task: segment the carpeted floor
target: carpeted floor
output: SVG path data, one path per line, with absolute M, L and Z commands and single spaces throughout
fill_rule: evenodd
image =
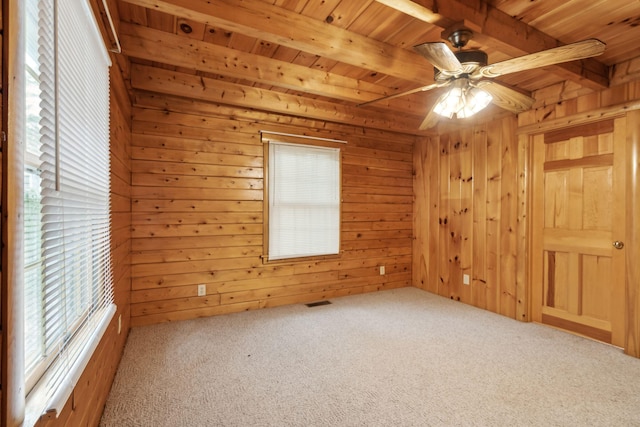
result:
M 414 287 L 335 299 L 332 304 L 312 308 L 296 305 L 132 329 L 101 422 L 102 427 L 312 426 L 640 426 L 640 360 L 624 355 L 622 350 L 539 325 L 519 322 L 415 289 Z

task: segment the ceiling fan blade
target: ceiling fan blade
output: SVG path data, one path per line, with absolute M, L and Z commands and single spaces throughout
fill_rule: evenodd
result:
M 487 92 L 493 97 L 492 102 L 499 107 L 517 114 L 518 113 L 529 110 L 535 101 L 535 99 L 531 97 L 506 86 L 493 81 L 481 81 L 474 85 Z
M 388 96 L 357 104 L 357 107 L 363 106 L 387 100 L 389 100 L 419 92 L 422 92 L 448 85 L 451 82 L 446 81 L 444 82 L 439 82 L 420 87 L 403 92 Z
M 475 79 L 484 77 L 492 78 L 506 74 L 527 70 L 575 60 L 583 59 L 599 55 L 603 53 L 606 45 L 598 39 L 588 39 L 583 41 L 570 44 L 515 58 L 484 66 L 480 68 L 470 76 Z
M 429 42 L 414 46 L 414 50 L 423 56 L 437 68 L 441 71 L 449 75 L 456 75 L 463 72 L 463 67 L 455 55 L 444 42 Z
M 419 130 L 426 130 L 431 128 L 434 127 L 442 116 L 441 116 L 435 112 L 433 106 L 419 127 Z M 437 106 L 437 101 L 434 105 L 434 108 L 436 104 Z

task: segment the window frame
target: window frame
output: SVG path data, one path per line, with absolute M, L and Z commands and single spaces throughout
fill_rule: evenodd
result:
M 345 141 L 330 138 L 314 137 L 310 137 L 302 135 L 288 134 L 275 132 L 261 131 L 263 147 L 263 178 L 264 182 L 263 189 L 264 193 L 263 202 L 263 252 L 262 259 L 264 264 L 272 265 L 298 263 L 321 260 L 331 260 L 340 259 L 343 253 L 342 246 L 343 190 L 343 185 L 342 172 Z M 338 230 L 338 253 L 332 254 L 324 254 L 270 259 L 269 254 L 270 224 L 270 184 L 269 180 L 270 164 L 270 143 L 275 143 L 322 148 L 332 148 L 338 150 L 338 183 L 339 187 Z
M 63 291 L 56 299 L 60 304 L 78 308 L 70 320 L 63 316 L 54 320 L 57 332 L 49 336 L 44 315 L 40 339 L 53 338 L 50 343 L 32 364 L 25 366 L 26 344 L 23 319 L 27 314 L 25 291 L 15 291 L 10 301 L 20 308 L 11 322 L 15 327 L 16 346 L 21 349 L 8 354 L 11 368 L 21 372 L 8 388 L 8 399 L 14 407 L 10 418 L 23 421 L 25 426 L 33 425 L 46 412 L 46 417 L 57 416 L 68 400 L 115 314 L 111 252 L 110 163 L 110 60 L 107 46 L 101 32 L 99 22 L 88 0 L 73 5 L 82 8 L 83 28 L 88 31 L 65 40 L 76 47 L 92 49 L 99 57 L 93 68 L 100 67 L 101 79 L 101 102 L 92 113 L 95 138 L 85 139 L 90 142 L 90 152 L 101 167 L 101 175 L 95 180 L 101 184 L 94 186 L 100 195 L 98 204 L 82 203 L 84 209 L 99 209 L 98 221 L 92 219 L 84 222 L 83 226 L 90 230 L 90 235 L 82 235 L 76 242 L 89 242 L 89 254 L 84 246 L 75 248 L 73 252 L 83 254 L 80 261 L 63 251 L 65 261 L 55 261 L 61 264 L 73 257 L 70 279 L 63 280 L 54 289 L 76 289 L 69 295 Z M 27 114 L 17 114 L 9 124 L 10 136 L 26 142 L 18 145 L 19 154 L 8 161 L 20 164 L 6 176 L 21 187 L 14 197 L 20 216 L 17 221 L 22 222 L 25 211 L 26 174 L 32 169 L 39 176 L 48 169 L 43 166 L 42 149 L 36 154 L 27 149 Z M 10 59 L 11 70 L 21 77 L 21 81 L 10 89 L 22 113 L 27 111 L 27 87 L 33 87 L 34 82 L 27 82 L 27 74 L 34 78 L 36 84 L 41 85 L 40 72 L 26 60 L 28 40 L 38 39 L 39 22 L 34 34 L 23 29 L 13 30 L 9 37 L 18 41 Z M 46 204 L 45 197 L 62 198 L 64 204 L 74 205 L 74 201 L 86 197 L 85 190 L 78 191 L 75 178 L 61 188 L 46 187 L 50 193 L 45 196 L 40 186 L 40 206 Z M 11 265 L 23 277 L 11 286 L 25 287 L 27 282 L 24 273 L 26 267 L 24 233 L 21 229 L 13 238 L 21 243 L 14 250 L 23 252 L 23 257 L 15 253 Z M 11 22 L 25 22 L 28 11 L 26 3 L 12 9 Z M 67 152 L 75 153 L 77 146 L 70 139 L 55 148 L 58 157 L 62 146 Z M 57 81 L 61 74 L 56 65 L 53 72 L 45 75 Z M 79 98 L 75 95 L 65 100 L 90 99 L 81 89 Z M 79 157 L 62 157 L 62 162 L 72 158 L 72 165 L 78 164 Z M 46 231 L 42 217 L 39 222 L 41 238 Z M 71 233 L 63 233 L 65 237 L 58 239 L 68 245 Z M 70 177 L 78 170 L 62 168 Z M 41 278 L 43 292 L 52 289 L 44 287 L 44 274 Z M 40 306 L 43 313 L 48 312 L 44 301 Z M 42 144 L 42 134 L 38 134 L 38 147 Z M 81 124 L 75 115 L 69 115 L 75 118 L 73 125 Z M 53 175 L 49 165 L 49 182 Z M 39 111 L 40 122 L 44 115 Z M 47 224 L 59 223 L 56 219 Z M 44 267 L 42 255 L 39 262 Z M 79 0 L 71 0 L 70 5 Z

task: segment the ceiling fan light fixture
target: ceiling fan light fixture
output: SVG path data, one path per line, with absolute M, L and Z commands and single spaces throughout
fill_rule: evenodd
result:
M 440 97 L 434 106 L 433 111 L 442 116 L 452 119 L 454 115 L 458 118 L 465 118 L 470 117 L 487 107 L 492 100 L 492 96 L 487 92 L 479 88 L 470 85 L 467 79 L 457 79 L 449 91 Z

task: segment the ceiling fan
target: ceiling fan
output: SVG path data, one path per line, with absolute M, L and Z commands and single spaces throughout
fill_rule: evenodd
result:
M 441 95 L 419 127 L 422 130 L 434 127 L 440 117 L 457 118 L 468 117 L 483 109 L 491 102 L 499 107 L 518 114 L 529 109 L 535 100 L 529 96 L 492 79 L 502 75 L 600 55 L 605 51 L 605 44 L 598 39 L 589 39 L 491 64 L 487 64 L 487 54 L 480 50 L 462 50 L 473 36 L 472 31 L 462 26 L 456 26 L 442 33 L 458 51 L 454 52 L 443 42 L 429 42 L 417 45 L 413 48 L 435 66 L 434 83 L 407 91 L 359 104 L 360 106 L 391 99 L 419 92 L 448 87 L 448 91 Z

